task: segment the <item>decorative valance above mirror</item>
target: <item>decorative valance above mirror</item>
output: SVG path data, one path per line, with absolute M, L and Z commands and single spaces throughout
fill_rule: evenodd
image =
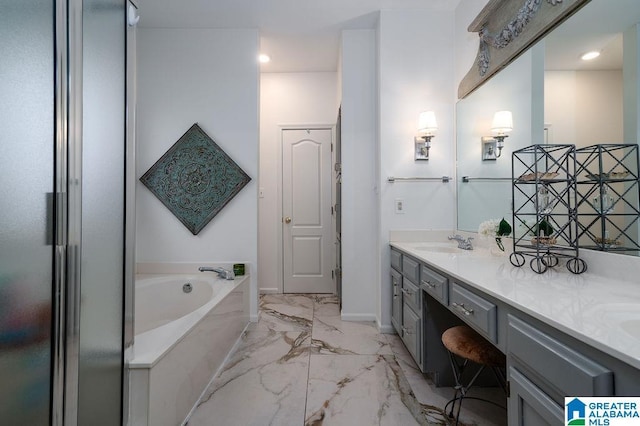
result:
M 640 135 L 638 120 L 640 108 L 639 76 L 640 64 L 640 2 L 636 0 L 591 0 L 584 3 L 545 36 L 476 88 L 456 105 L 456 116 L 458 229 L 473 232 L 488 218 L 510 217 L 513 213 L 512 166 L 511 158 L 514 151 L 536 144 L 571 144 L 588 157 L 598 148 L 604 155 L 593 154 L 593 158 L 602 158 L 603 171 L 579 171 L 576 176 L 581 182 L 595 177 L 601 188 L 588 189 L 578 212 L 581 234 L 578 241 L 580 247 L 599 250 L 640 256 L 640 191 L 637 165 L 627 173 L 635 154 L 623 154 L 621 162 L 608 152 L 612 146 L 629 146 L 629 152 L 636 152 Z M 513 112 L 513 124 L 500 159 L 486 162 L 484 139 L 491 133 L 493 113 L 500 110 L 508 110 Z M 582 55 L 593 50 L 602 54 L 596 59 L 587 62 Z M 587 234 L 591 226 L 599 226 L 599 233 L 590 238 Z M 618 194 L 612 196 L 609 182 L 613 185 Z M 586 184 L 579 187 L 583 194 Z M 515 3 L 522 7 L 524 0 Z M 625 182 L 616 179 L 623 175 Z
M 480 13 L 467 29 L 471 32 L 477 32 L 479 36 L 479 49 L 473 66 L 461 82 L 458 91 L 458 97 L 463 98 L 472 92 L 516 58 L 555 27 L 591 0 L 490 0 Z

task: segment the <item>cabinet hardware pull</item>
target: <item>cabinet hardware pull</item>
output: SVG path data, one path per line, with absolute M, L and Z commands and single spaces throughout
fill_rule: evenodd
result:
M 405 295 L 410 296 L 414 295 L 412 294 L 414 293 L 410 290 L 403 288 L 402 291 Z
M 468 316 L 473 315 L 474 311 L 473 309 L 466 308 L 463 303 L 458 304 L 457 302 L 453 302 L 452 305 L 452 306 L 458 310 L 466 316 Z
M 402 331 L 403 331 L 403 335 L 405 334 L 410 335 L 414 333 L 411 330 L 404 327 L 401 327 Z
M 436 284 L 432 284 L 430 281 L 426 281 L 422 280 L 422 284 L 423 284 L 432 289 L 434 289 L 438 286 Z

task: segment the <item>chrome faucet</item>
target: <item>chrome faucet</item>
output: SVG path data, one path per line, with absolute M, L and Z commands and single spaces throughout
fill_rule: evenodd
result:
M 447 237 L 450 240 L 454 240 L 458 241 L 458 248 L 465 250 L 473 250 L 473 246 L 472 245 L 471 240 L 473 240 L 473 237 L 469 237 L 465 239 L 465 238 L 457 234 L 452 235 Z
M 232 280 L 236 277 L 233 271 L 218 267 L 201 266 L 197 269 L 201 272 L 217 272 L 219 277 L 228 280 Z

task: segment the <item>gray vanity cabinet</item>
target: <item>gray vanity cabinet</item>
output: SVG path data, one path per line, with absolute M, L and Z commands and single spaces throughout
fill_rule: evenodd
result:
M 402 317 L 401 336 L 408 350 L 421 370 L 423 369 L 422 356 L 422 302 L 421 293 L 419 288 L 420 268 L 420 263 L 403 254 L 402 261 Z
M 401 273 L 392 268 L 391 271 L 392 297 L 392 312 L 391 319 L 392 325 L 398 334 L 401 335 L 402 317 L 402 277 Z
M 414 359 L 416 363 L 422 371 L 422 321 L 421 317 L 405 304 L 403 308 L 402 334 L 401 336 L 407 349 Z
M 392 325 L 403 341 L 407 349 L 421 370 L 423 366 L 422 361 L 422 298 L 419 286 L 419 276 L 420 264 L 402 253 L 392 249 L 391 254 L 392 313 L 391 317 Z
M 611 370 L 571 347 L 544 332 L 536 326 L 513 315 L 508 315 L 508 377 L 511 392 L 508 404 L 509 425 L 535 426 L 540 425 L 558 425 L 564 423 L 564 396 L 606 396 L 614 394 L 614 376 Z
M 517 369 L 510 367 L 508 373 L 508 378 L 510 386 L 510 396 L 508 399 L 508 424 L 511 426 L 554 426 L 564 424 L 564 414 L 563 407 L 559 405 L 537 386 Z
M 392 310 L 391 321 L 394 328 L 398 335 L 402 335 L 401 331 L 402 321 L 402 259 L 403 255 L 399 251 L 391 249 L 391 274 L 390 276 L 392 288 Z
M 437 386 L 452 386 L 451 370 L 446 352 L 440 340 L 442 331 L 461 322 L 471 326 L 506 354 L 509 396 L 507 400 L 509 426 L 564 425 L 564 398 L 575 396 L 640 396 L 640 369 L 546 323 L 483 291 L 471 282 L 459 280 L 443 269 L 391 248 L 391 275 L 393 287 L 392 323 L 422 371 L 431 373 Z M 420 297 L 416 298 L 416 288 Z
M 472 326 L 486 338 L 494 344 L 498 344 L 497 315 L 497 305 L 483 297 L 465 288 L 456 282 L 452 282 L 449 299 L 449 307 L 468 324 Z

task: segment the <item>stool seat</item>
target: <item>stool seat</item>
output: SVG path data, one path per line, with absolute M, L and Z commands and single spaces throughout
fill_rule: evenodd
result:
M 506 356 L 471 328 L 465 325 L 451 327 L 442 334 L 442 341 L 444 345 L 450 352 L 463 358 L 468 359 L 478 364 L 494 367 L 501 367 L 506 365 Z

